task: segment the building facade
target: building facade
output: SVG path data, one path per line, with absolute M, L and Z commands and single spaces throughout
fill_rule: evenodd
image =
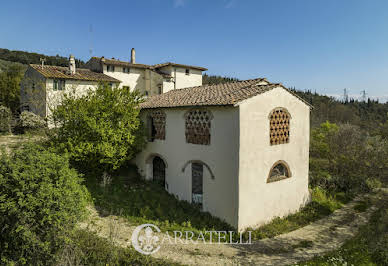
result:
M 139 64 L 135 62 L 135 50 L 131 49 L 131 62 L 121 61 L 113 58 L 109 59 L 102 57 L 93 57 L 86 63 L 85 68 L 76 68 L 74 56 L 70 56 L 69 61 L 69 67 L 64 67 L 44 65 L 30 65 L 27 70 L 21 83 L 21 110 L 29 110 L 43 117 L 48 117 L 53 109 L 59 104 L 64 93 L 74 91 L 77 95 L 81 95 L 85 93 L 89 90 L 95 90 L 100 83 L 107 83 L 114 87 L 126 87 L 138 92 L 146 97 L 163 93 L 176 89 L 187 87 L 202 85 L 202 71 L 208 70 L 206 68 L 194 66 L 178 64 L 169 62 L 167 63 L 152 65 Z
M 112 58 L 112 59 L 101 57 L 93 57 L 87 62 L 85 67 L 95 72 L 102 73 L 116 79 L 120 80 L 120 87 L 128 87 L 132 90 L 136 90 L 147 96 L 155 95 L 167 92 L 171 90 L 202 85 L 202 72 L 207 70 L 206 68 L 195 66 L 179 64 L 169 62 L 155 65 L 138 64 L 135 60 L 135 51 L 132 47 L 131 54 L 131 61 L 127 62 Z
M 272 84 L 264 79 L 257 79 L 220 85 L 204 86 L 171 91 L 165 94 L 150 97 L 142 106 L 141 117 L 147 125 L 149 142 L 146 147 L 135 159 L 140 174 L 147 180 L 155 180 L 161 183 L 169 193 L 176 195 L 179 199 L 199 204 L 202 209 L 222 219 L 241 231 L 249 227 L 256 227 L 266 223 L 275 217 L 283 216 L 297 211 L 310 200 L 308 188 L 309 124 L 310 106 L 279 84 Z
M 102 73 L 94 72 L 88 69 L 76 68 L 74 57 L 70 55 L 69 63 L 69 67 L 64 67 L 44 65 L 37 65 L 33 64 L 29 65 L 21 82 L 21 109 L 30 111 L 45 118 L 49 116 L 54 108 L 60 103 L 65 92 L 75 93 L 77 95 L 82 95 L 91 90 L 95 90 L 100 83 L 107 83 L 114 87 L 118 87 L 121 81 Z

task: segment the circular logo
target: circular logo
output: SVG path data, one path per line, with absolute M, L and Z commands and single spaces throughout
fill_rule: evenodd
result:
M 149 255 L 155 253 L 160 249 L 160 245 L 158 244 L 159 240 L 158 236 L 154 235 L 154 233 L 161 233 L 160 229 L 156 226 L 152 224 L 143 224 L 137 227 L 136 227 L 132 234 L 131 240 L 132 244 L 136 251 L 145 255 Z

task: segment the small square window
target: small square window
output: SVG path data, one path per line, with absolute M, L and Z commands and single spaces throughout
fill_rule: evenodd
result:
M 58 80 L 54 80 L 53 86 L 53 90 L 58 90 Z
M 65 88 L 65 80 L 62 80 L 54 79 L 53 88 L 53 90 L 64 90 Z
M 190 74 L 190 70 L 189 69 L 185 69 L 185 74 L 188 75 Z
M 158 94 L 162 94 L 163 93 L 163 89 L 161 84 L 159 85 L 158 86 Z
M 107 72 L 114 72 L 115 71 L 115 67 L 112 65 L 107 65 Z
M 127 67 L 123 67 L 123 73 L 130 73 L 130 69 Z

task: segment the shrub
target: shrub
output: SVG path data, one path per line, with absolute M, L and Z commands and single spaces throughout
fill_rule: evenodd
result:
M 8 107 L 2 106 L 0 104 L 0 133 L 10 133 L 11 131 L 11 120 L 12 116 L 11 111 Z
M 7 261 L 19 264 L 45 265 L 55 259 L 55 254 L 67 240 L 67 235 L 74 227 L 76 223 L 82 216 L 88 200 L 88 194 L 86 188 L 80 184 L 82 180 L 75 170 L 70 168 L 66 156 L 61 156 L 46 150 L 39 146 L 31 144 L 26 144 L 9 156 L 4 153 L 0 158 L 0 226 L 1 230 L 0 239 L 0 256 L 3 262 Z
M 72 236 L 72 240 L 71 244 L 66 246 L 61 252 L 58 261 L 59 265 L 99 265 L 103 266 L 108 265 L 178 265 L 169 261 L 169 262 L 143 255 L 134 250 L 132 247 L 124 248 L 116 246 L 110 241 L 108 239 L 102 238 L 89 231 L 83 230 L 76 230 Z
M 120 88 L 112 89 L 111 87 L 101 85 L 94 91 L 91 90 L 84 95 L 78 97 L 74 94 L 66 94 L 62 100 L 62 104 L 55 109 L 52 117 L 53 123 L 59 125 L 57 134 L 53 140 L 53 143 L 62 150 L 67 150 L 71 156 L 72 162 L 75 162 L 79 169 L 86 170 L 92 170 L 101 174 L 105 171 L 109 173 L 113 170 L 118 168 L 125 162 L 133 158 L 138 151 L 143 147 L 145 140 L 139 117 L 139 110 L 138 106 L 141 100 L 138 94 L 125 88 Z
M 337 125 L 326 122 L 321 125 L 321 127 L 312 130 L 310 153 L 310 186 L 313 187 L 319 186 L 329 191 L 336 192 L 342 191 L 348 193 L 368 191 L 379 183 L 388 173 L 388 162 L 386 159 L 388 155 L 388 141 L 378 137 L 371 137 L 361 131 L 359 127 L 349 124 Z
M 41 117 L 31 112 L 27 111 L 23 111 L 20 116 L 19 125 L 23 131 L 34 130 L 40 129 L 45 127 L 47 125 L 46 124 L 45 120 Z

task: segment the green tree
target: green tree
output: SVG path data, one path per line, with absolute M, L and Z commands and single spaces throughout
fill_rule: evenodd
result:
M 1 104 L 11 109 L 12 112 L 15 112 L 19 108 L 20 102 L 20 83 L 22 79 L 24 74 L 24 70 L 22 66 L 16 65 L 11 65 L 8 69 L 0 73 L 0 104 Z
M 375 184 L 383 180 L 388 173 L 388 162 L 386 159 L 388 156 L 388 142 L 379 136 L 372 137 L 367 134 L 357 126 L 349 124 L 342 124 L 338 125 L 327 122 L 317 128 L 312 130 L 310 148 L 310 184 L 312 187 L 319 186 L 332 191 L 354 192 L 371 189 L 368 184 Z
M 4 133 L 7 134 L 11 133 L 11 123 L 12 115 L 10 109 L 7 107 L 0 105 L 0 133 Z
M 76 92 L 64 95 L 62 104 L 53 111 L 52 121 L 58 126 L 58 131 L 53 140 L 56 146 L 62 150 L 66 150 L 70 153 L 72 161 L 82 170 L 94 170 L 95 172 L 110 171 L 118 168 L 125 162 L 133 158 L 137 152 L 141 150 L 145 142 L 144 134 L 139 117 L 141 97 L 137 93 L 125 88 L 119 88 L 113 89 L 109 86 L 105 85 L 101 85 L 94 91 L 90 90 L 85 95 L 76 97 Z
M 0 161 L 0 264 L 10 264 L 47 265 L 54 261 L 57 253 L 69 239 L 70 235 L 76 224 L 83 215 L 89 197 L 86 188 L 81 184 L 82 180 L 76 171 L 70 168 L 67 156 L 55 154 L 36 145 L 28 144 L 15 151 L 12 155 L 7 155 L 3 150 Z

